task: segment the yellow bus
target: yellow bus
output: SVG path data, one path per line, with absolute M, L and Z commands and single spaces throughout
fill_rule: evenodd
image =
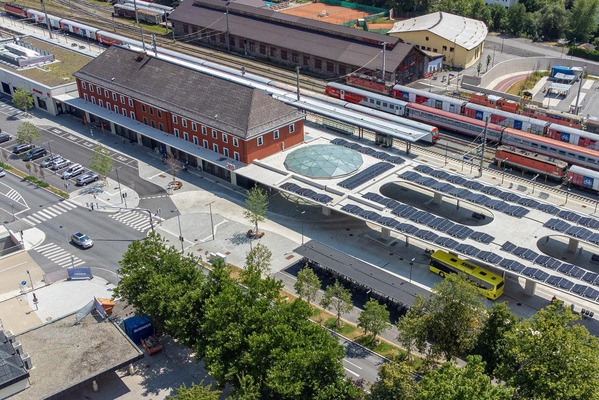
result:
M 444 278 L 447 274 L 454 273 L 460 273 L 473 285 L 478 288 L 481 294 L 491 300 L 495 300 L 503 294 L 504 290 L 504 279 L 500 276 L 493 273 L 475 264 L 463 260 L 452 254 L 441 250 L 437 250 L 431 254 L 430 265 L 430 271 L 435 273 Z

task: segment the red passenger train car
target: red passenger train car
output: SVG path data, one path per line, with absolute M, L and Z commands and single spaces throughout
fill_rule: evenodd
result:
M 562 180 L 566 175 L 568 168 L 567 162 L 537 153 L 528 151 L 511 146 L 500 146 L 496 149 L 495 156 L 495 161 L 498 166 L 506 165 L 518 167 L 523 170 L 540 174 L 554 180 Z
M 24 6 L 19 4 L 13 3 L 5 3 L 4 5 L 4 9 L 9 13 L 15 15 L 24 17 L 28 17 L 27 12 L 27 7 Z

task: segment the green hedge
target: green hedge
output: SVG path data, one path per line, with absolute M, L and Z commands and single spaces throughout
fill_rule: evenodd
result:
M 599 61 L 599 51 L 595 50 L 587 50 L 575 47 L 571 47 L 568 53 L 568 55 L 570 55 L 586 59 L 595 61 Z

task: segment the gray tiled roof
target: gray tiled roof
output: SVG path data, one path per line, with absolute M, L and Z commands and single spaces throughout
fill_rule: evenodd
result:
M 0 343 L 0 390 L 1 390 L 15 383 L 28 378 L 29 374 L 25 368 L 21 359 L 20 355 L 16 353 L 11 343 L 7 339 L 3 331 L 0 331 L 1 340 Z
M 137 52 L 117 46 L 112 46 L 73 75 L 78 78 L 182 116 L 202 123 L 214 128 L 242 138 L 249 138 L 303 118 L 303 114 L 293 108 L 273 99 L 261 91 L 213 77 L 183 66 L 148 55 L 139 58 Z
M 352 66 L 363 66 L 368 64 L 368 69 L 380 69 L 382 65 L 382 44 L 386 42 L 388 47 L 386 54 L 386 68 L 388 72 L 395 71 L 413 46 L 401 42 L 399 38 L 373 33 L 280 13 L 274 11 L 231 2 L 229 6 L 229 22 L 230 34 L 281 48 L 293 49 L 299 53 L 310 54 L 316 57 L 332 60 Z M 202 27 L 209 27 L 213 30 L 226 32 L 226 20 L 224 16 L 226 0 L 188 0 L 181 3 L 169 17 L 172 21 Z

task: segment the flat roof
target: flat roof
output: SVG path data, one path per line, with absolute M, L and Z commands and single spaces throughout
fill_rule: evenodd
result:
M 101 374 L 119 369 L 143 357 L 143 353 L 125 334 L 121 329 L 109 320 L 101 320 L 94 311 L 77 324 L 75 312 L 15 336 L 22 345 L 23 351 L 30 356 L 34 368 L 29 370 L 31 387 L 14 395 L 10 399 L 19 400 L 46 399 L 83 383 Z
M 47 42 L 43 40 L 27 36 L 22 38 L 22 42 L 30 44 L 34 48 L 43 50 L 54 55 L 55 59 L 53 63 L 44 64 L 40 67 L 34 67 L 19 69 L 0 63 L 0 68 L 9 72 L 32 80 L 49 87 L 54 87 L 75 82 L 74 73 L 90 62 L 93 58 L 68 48 Z

